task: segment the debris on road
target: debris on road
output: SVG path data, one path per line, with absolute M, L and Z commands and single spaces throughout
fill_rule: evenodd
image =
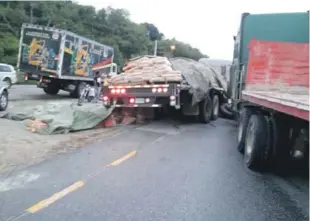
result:
M 121 129 L 117 127 L 107 128 L 101 128 L 66 134 L 57 134 L 50 136 L 43 136 L 39 134 L 31 132 L 25 129 L 24 122 L 15 121 L 4 119 L 0 119 L 0 138 L 1 142 L 0 149 L 0 173 L 11 170 L 17 167 L 29 165 L 37 163 L 57 154 L 67 152 L 87 145 L 94 142 L 115 136 L 121 133 Z
M 23 111 L 9 112 L 2 117 L 8 119 L 17 121 L 21 121 L 28 120 L 26 126 L 33 132 L 46 135 L 51 134 L 60 134 L 77 131 L 95 128 L 102 122 L 112 113 L 113 107 L 108 109 L 101 104 L 87 103 L 82 106 L 78 106 L 74 103 L 64 103 L 62 104 L 54 102 L 52 103 L 47 103 L 43 105 L 39 105 L 30 108 Z

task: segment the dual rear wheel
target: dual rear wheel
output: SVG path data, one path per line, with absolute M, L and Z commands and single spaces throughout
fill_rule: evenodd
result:
M 219 104 L 219 99 L 218 95 L 214 94 L 211 98 L 211 96 L 207 96 L 206 99 L 205 99 L 199 103 L 199 116 L 200 122 L 204 123 L 208 123 L 213 120 L 213 121 L 217 119 L 218 117 L 220 102 Z
M 265 113 L 261 110 L 254 107 L 243 107 L 240 113 L 238 132 L 238 145 L 237 147 L 238 151 L 244 154 L 244 163 L 249 169 L 256 170 L 264 170 L 270 167 L 274 170 L 281 170 L 289 166 L 293 162 L 292 153 L 296 155 L 303 155 L 307 156 L 301 160 L 308 160 L 307 155 L 309 146 L 308 136 L 304 136 L 298 144 L 298 140 L 301 134 L 308 134 L 308 132 L 304 133 L 300 133 L 303 131 L 308 131 L 308 124 L 304 125 L 302 121 L 282 114 L 278 114 L 273 116 L 269 115 L 268 112 Z
M 244 154 L 244 162 L 246 166 L 250 169 L 255 170 L 260 170 L 267 166 L 269 161 L 270 156 L 273 148 L 274 140 L 272 136 L 273 132 L 272 122 L 271 122 L 269 117 L 257 111 L 253 110 L 249 108 L 242 108 L 240 116 L 238 130 L 238 145 L 237 147 L 238 151 Z

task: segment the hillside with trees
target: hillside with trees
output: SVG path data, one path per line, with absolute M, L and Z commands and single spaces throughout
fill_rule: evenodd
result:
M 58 28 L 68 30 L 99 42 L 113 47 L 115 51 L 115 62 L 121 66 L 126 59 L 140 55 L 153 54 L 153 50 L 154 40 L 158 40 L 158 55 L 171 56 L 180 56 L 190 58 L 197 60 L 202 57 L 208 57 L 202 54 L 198 49 L 192 47 L 175 39 L 165 39 L 163 34 L 152 24 L 145 23 L 139 24 L 132 22 L 129 18 L 129 12 L 123 9 L 115 9 L 110 7 L 97 11 L 93 6 L 85 6 L 79 5 L 70 1 L 50 2 L 29 2 L 5 1 L 0 3 L 0 62 L 16 65 L 20 33 L 20 28 L 23 23 L 29 23 Z M 175 50 L 171 51 L 171 45 L 175 45 Z

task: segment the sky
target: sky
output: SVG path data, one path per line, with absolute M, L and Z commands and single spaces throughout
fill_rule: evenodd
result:
M 205 54 L 215 59 L 223 59 L 232 60 L 233 52 L 233 36 L 237 33 L 240 23 L 241 14 L 244 12 L 255 13 L 294 12 L 304 12 L 310 10 L 310 0 L 295 0 L 291 1 L 269 0 L 249 1 L 251 0 L 237 0 L 227 1 L 219 0 L 215 1 L 193 0 L 178 1 L 174 0 L 78 0 L 77 2 L 82 5 L 91 5 L 98 9 L 105 8 L 109 6 L 116 8 L 123 8 L 129 11 L 131 20 L 138 23 L 147 22 L 152 23 L 157 26 L 160 31 L 164 34 L 166 38 L 175 38 L 201 50 Z

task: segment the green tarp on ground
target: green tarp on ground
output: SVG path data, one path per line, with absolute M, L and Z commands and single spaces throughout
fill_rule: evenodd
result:
M 4 118 L 19 121 L 23 121 L 29 119 L 36 119 L 42 121 L 48 125 L 41 128 L 37 131 L 40 134 L 48 135 L 49 134 L 61 134 L 76 131 L 90 129 L 95 127 L 109 116 L 112 112 L 113 108 L 106 109 L 102 104 L 92 103 L 86 103 L 81 106 L 77 106 L 76 103 L 60 103 L 55 102 L 42 105 L 38 105 L 32 108 L 30 108 L 13 112 L 9 112 L 1 117 Z

